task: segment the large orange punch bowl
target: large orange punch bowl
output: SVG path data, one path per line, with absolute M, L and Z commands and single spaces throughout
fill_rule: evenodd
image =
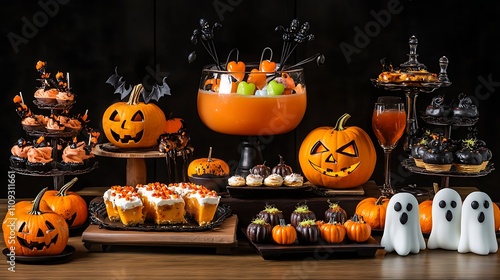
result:
M 203 123 L 213 131 L 225 134 L 245 136 L 274 135 L 286 133 L 296 128 L 305 114 L 307 103 L 303 68 L 297 68 L 272 72 L 265 72 L 259 71 L 257 66 L 248 65 L 245 70 L 240 72 L 219 70 L 213 65 L 203 68 L 197 99 L 197 106 L 199 115 Z M 277 85 L 272 80 L 280 82 L 283 86 Z

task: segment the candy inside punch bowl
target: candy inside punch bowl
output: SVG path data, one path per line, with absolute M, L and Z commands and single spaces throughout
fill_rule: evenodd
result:
M 315 35 L 309 34 L 309 22 L 301 23 L 295 18 L 288 27 L 279 26 L 275 29 L 283 39 L 282 53 L 279 62 L 273 61 L 273 50 L 266 46 L 260 54 L 260 62 L 248 63 L 239 60 L 239 49 L 234 49 L 230 51 L 225 62 L 220 62 L 213 39 L 215 29 L 222 28 L 221 24 L 217 23 L 212 26 L 205 20 L 200 19 L 200 28 L 194 30 L 191 40 L 194 44 L 201 43 L 215 63 L 203 67 L 198 89 L 197 102 L 198 113 L 203 123 L 213 131 L 224 134 L 240 136 L 242 140 L 242 147 L 248 147 L 242 150 L 239 166 L 236 173 L 240 175 L 246 175 L 249 169 L 262 160 L 257 137 L 282 134 L 292 131 L 299 125 L 305 113 L 307 105 L 307 93 L 304 71 L 302 65 L 314 61 L 319 65 L 323 64 L 325 59 L 323 55 L 319 53 L 294 64 L 287 63 L 288 59 L 299 44 L 313 40 Z M 188 58 L 191 63 L 196 57 L 196 53 L 192 52 Z

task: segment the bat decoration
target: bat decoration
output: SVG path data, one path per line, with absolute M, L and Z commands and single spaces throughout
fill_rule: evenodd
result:
M 112 85 L 115 89 L 114 93 L 116 94 L 120 94 L 120 99 L 122 100 L 131 93 L 133 87 L 129 85 L 128 87 L 126 86 L 125 81 L 124 81 L 122 76 L 118 74 L 117 69 L 117 67 L 115 67 L 115 74 L 114 74 L 107 79 L 106 83 Z
M 144 103 L 148 103 L 152 100 L 158 101 L 160 97 L 166 95 L 170 95 L 170 87 L 167 85 L 166 80 L 167 77 L 163 77 L 161 85 L 153 85 L 150 91 L 148 91 L 143 87 L 140 93 L 144 99 Z M 114 94 L 120 94 L 120 99 L 122 100 L 131 93 L 133 88 L 131 85 L 127 85 L 125 81 L 122 76 L 118 74 L 116 67 L 115 70 L 115 74 L 111 75 L 107 80 L 106 83 L 112 85 L 115 89 Z
M 162 96 L 167 95 L 171 95 L 170 92 L 170 87 L 167 85 L 166 80 L 167 77 L 164 77 L 162 81 L 162 85 L 153 85 L 153 86 L 150 92 L 147 92 L 143 87 L 143 89 L 141 93 L 143 97 L 145 103 L 150 103 L 148 102 L 152 99 L 158 101 Z

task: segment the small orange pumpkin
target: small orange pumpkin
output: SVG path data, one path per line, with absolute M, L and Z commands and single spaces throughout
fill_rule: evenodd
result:
M 221 177 L 228 176 L 230 171 L 229 170 L 229 165 L 224 161 L 220 159 L 212 157 L 212 147 L 210 147 L 208 157 L 206 158 L 202 158 L 196 159 L 191 162 L 188 167 L 188 175 L 191 176 L 216 177 Z
M 20 256 L 42 256 L 57 255 L 64 251 L 67 244 L 69 236 L 69 229 L 67 224 L 63 218 L 58 214 L 52 211 L 40 211 L 40 204 L 43 196 L 47 189 L 45 188 L 39 192 L 34 201 L 31 209 L 18 209 L 12 212 L 8 211 L 2 225 L 2 229 L 5 243 L 9 248 L 11 253 Z
M 165 133 L 170 134 L 181 133 L 185 128 L 185 121 L 181 118 L 176 118 L 172 117 L 173 114 L 171 113 L 169 118 L 166 120 L 165 125 Z
M 272 232 L 272 238 L 275 243 L 282 245 L 288 245 L 292 244 L 296 241 L 297 237 L 297 233 L 295 227 L 290 224 L 286 224 L 284 219 L 280 219 L 280 224 L 273 227 Z
M 371 228 L 369 224 L 365 222 L 362 216 L 358 216 L 357 214 L 354 214 L 352 218 L 348 220 L 344 223 L 344 227 L 346 228 L 346 233 L 348 237 L 351 241 L 358 242 L 364 242 L 368 240 L 370 238 L 371 234 Z
M 500 208 L 496 203 L 492 203 L 493 205 L 494 215 L 494 219 L 495 231 L 500 231 Z
M 328 223 L 324 223 L 324 224 L 320 226 L 320 232 L 322 239 L 326 241 L 328 243 L 333 243 L 337 244 L 342 242 L 344 239 L 346 235 L 346 229 L 344 225 L 335 221 L 336 220 L 332 217 Z
M 432 228 L 432 207 L 433 201 L 434 200 L 428 199 L 419 203 L 419 218 L 421 229 L 422 232 L 428 234 L 431 232 Z
M 298 156 L 300 166 L 304 175 L 311 184 L 328 188 L 339 189 L 347 189 L 356 187 L 361 185 L 368 181 L 374 170 L 376 162 L 376 152 L 372 141 L 367 133 L 361 128 L 354 126 L 348 127 L 345 125 L 350 116 L 349 114 L 344 114 L 338 120 L 335 127 L 330 127 L 326 126 L 317 128 L 310 132 L 305 138 L 301 144 Z
M 59 191 L 55 190 L 50 190 L 45 193 L 42 199 L 47 202 L 47 203 L 53 211 L 59 214 L 64 218 L 67 223 L 69 227 L 73 227 L 80 226 L 86 223 L 88 216 L 88 210 L 86 202 L 80 195 L 74 192 L 67 191 L 74 185 L 78 179 L 76 177 L 62 187 Z
M 426 234 L 430 234 L 432 230 L 432 210 L 433 198 L 434 194 L 438 192 L 439 190 L 439 186 L 436 182 L 433 185 L 433 190 L 434 192 L 429 194 L 429 198 L 419 203 L 419 220 L 421 228 L 421 231 Z
M 387 207 L 390 199 L 384 196 L 381 196 L 377 198 L 372 197 L 366 198 L 362 200 L 358 203 L 356 207 L 355 212 L 358 216 L 363 216 L 364 220 L 374 229 L 383 229 L 385 225 L 385 222 Z
M 166 119 L 163 111 L 157 105 L 150 103 L 139 102 L 140 93 L 144 87 L 140 84 L 134 87 L 130 96 L 128 102 L 117 102 L 110 105 L 105 111 L 102 118 L 102 124 L 104 133 L 109 142 L 120 148 L 145 148 L 152 147 L 158 144 L 158 138 L 165 132 L 165 128 Z

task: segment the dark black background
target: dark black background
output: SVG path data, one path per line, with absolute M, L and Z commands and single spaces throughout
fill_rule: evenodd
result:
M 273 30 L 278 25 L 287 26 L 293 18 L 309 22 L 316 40 L 299 46 L 293 58 L 297 61 L 319 52 L 326 56 L 326 63 L 320 67 L 312 63 L 305 66 L 308 95 L 307 112 L 300 125 L 292 132 L 267 138 L 263 156 L 269 166 L 276 165 L 280 153 L 286 162 L 299 172 L 297 153 L 301 142 L 310 131 L 319 126 L 334 126 L 338 117 L 345 113 L 352 115 L 347 125 L 362 127 L 376 141 L 371 129 L 371 111 L 377 97 L 386 94 L 403 95 L 403 93 L 389 93 L 374 87 L 369 80 L 381 72 L 380 59 L 385 57 L 396 65 L 407 60 L 408 40 L 413 34 L 419 39 L 418 58 L 433 72 L 439 72 L 438 58 L 445 55 L 450 60 L 448 72 L 453 85 L 430 94 L 420 94 L 417 103 L 418 111 L 423 110 L 435 94 L 444 94 L 447 100 L 454 100 L 462 92 L 472 96 L 480 111 L 480 119 L 476 126 L 482 139 L 486 141 L 494 156 L 493 161 L 500 152 L 499 137 L 498 90 L 500 83 L 498 40 L 500 36 L 500 4 L 495 1 L 347 1 L 272 1 L 226 0 L 204 1 L 107 1 L 89 0 L 85 1 L 41 0 L 4 2 L 0 11 L 1 31 L 0 60 L 2 69 L 1 114 L 1 168 L 5 177 L 1 197 L 6 197 L 9 148 L 24 134 L 12 100 L 19 91 L 23 92 L 27 105 L 31 103 L 37 85 L 35 63 L 39 60 L 47 61 L 51 70 L 71 73 L 71 85 L 78 98 L 72 113 L 82 113 L 88 108 L 92 126 L 101 130 L 100 120 L 105 109 L 119 98 L 105 81 L 117 67 L 128 83 L 140 83 L 154 72 L 159 76 L 169 73 L 167 81 L 173 94 L 162 98 L 157 102 L 166 114 L 184 118 L 189 128 L 196 157 L 205 157 L 209 147 L 213 147 L 215 156 L 234 164 L 239 158 L 239 137 L 212 132 L 200 122 L 196 107 L 197 88 L 202 67 L 212 62 L 201 45 L 192 45 L 190 37 L 200 18 L 206 18 L 210 23 L 221 22 L 224 28 L 215 32 L 218 53 L 224 61 L 230 49 L 238 48 L 242 61 L 258 61 L 264 47 L 273 47 L 275 59 L 279 57 L 282 43 L 281 36 Z M 106 186 L 125 183 L 125 160 L 99 157 L 100 167 L 91 173 L 80 176 L 75 189 L 91 186 Z M 393 156 L 393 174 L 396 185 L 431 186 L 433 182 L 441 182 L 439 177 L 412 174 L 401 168 L 398 162 L 406 156 L 399 145 Z M 474 186 L 487 193 L 496 201 L 500 201 L 500 193 L 497 189 L 498 172 L 494 171 L 487 176 L 478 178 L 450 178 L 450 186 Z M 32 197 L 43 187 L 52 185 L 52 178 L 16 175 L 16 197 Z M 166 177 L 165 159 L 147 160 L 149 181 L 164 181 Z M 372 179 L 381 185 L 383 176 L 382 152 L 377 144 L 378 161 Z M 464 137 L 468 128 L 452 129 L 452 139 Z M 342 52 L 341 43 L 358 49 L 348 57 Z M 9 39 L 13 33 L 26 40 L 15 47 Z M 186 58 L 191 51 L 197 51 L 198 59 L 190 64 Z M 36 30 L 23 34 L 26 22 L 35 24 Z M 48 13 L 40 3 L 53 3 Z M 357 30 L 363 30 L 365 41 L 358 41 L 360 34 Z M 419 120 L 421 126 L 432 127 Z M 31 104 L 33 111 L 41 112 Z M 486 88 L 484 80 L 490 80 Z

